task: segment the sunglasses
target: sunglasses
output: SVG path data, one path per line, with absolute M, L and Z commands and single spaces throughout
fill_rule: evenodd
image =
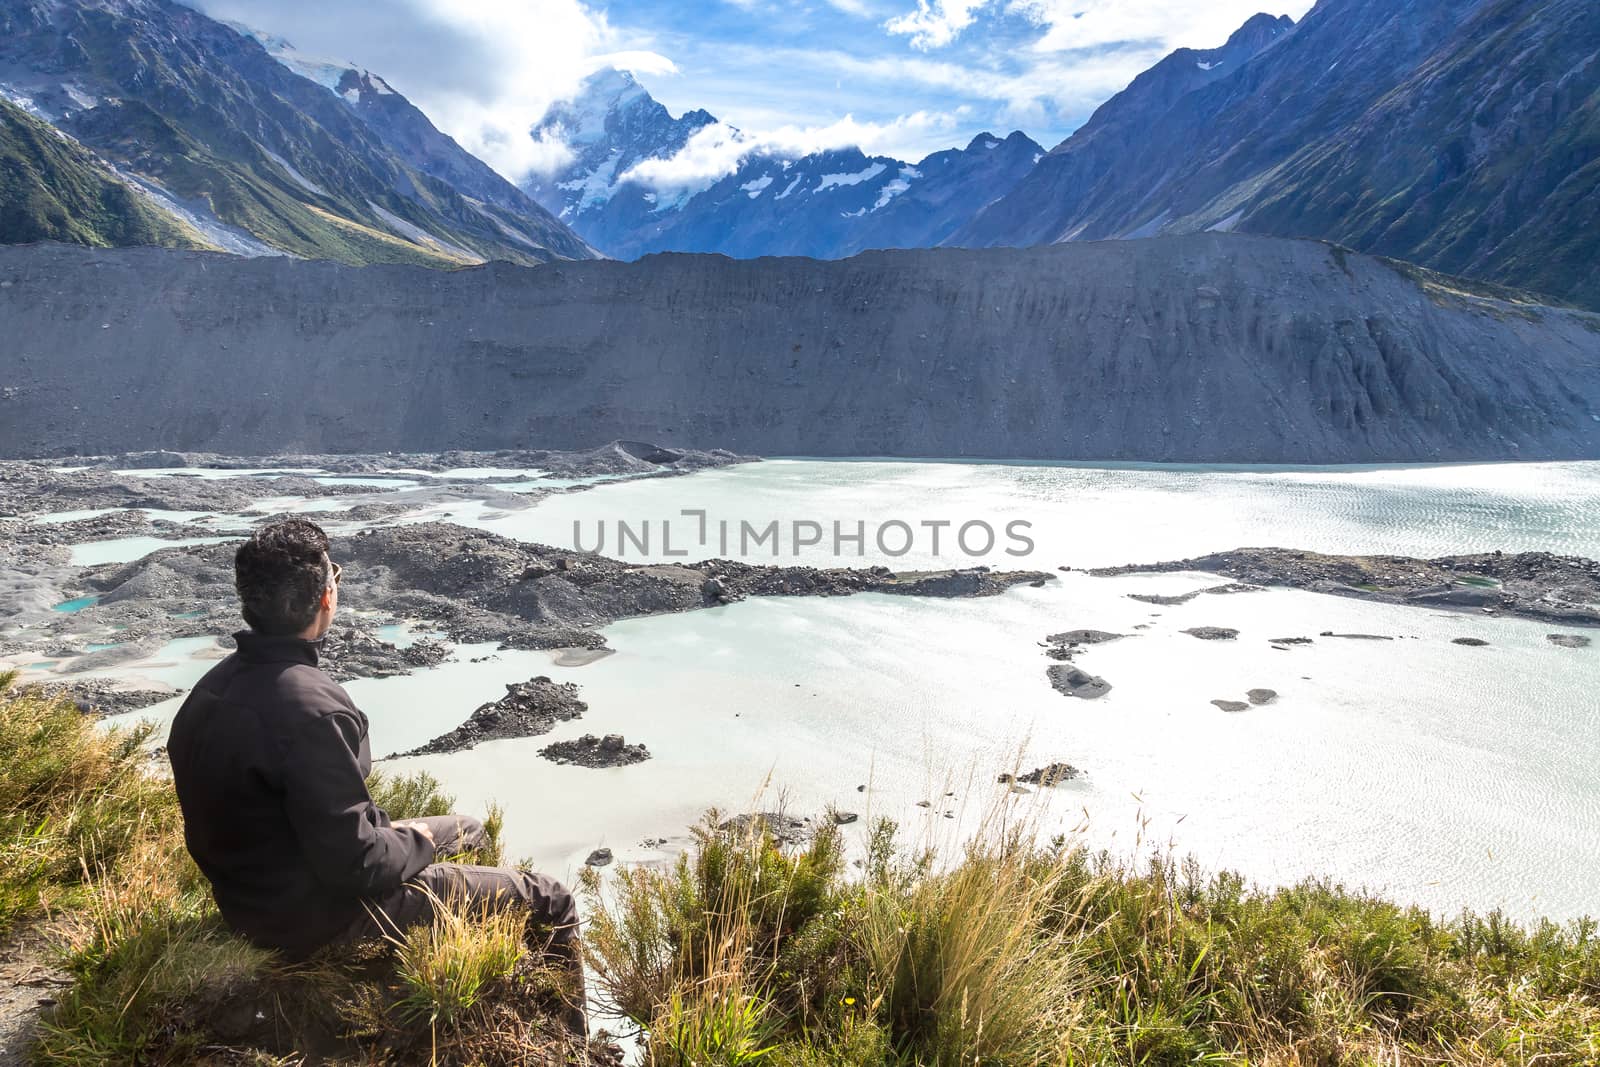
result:
M 342 573 L 342 568 L 340 564 L 330 561 L 331 571 L 331 579 L 332 585 L 336 587 L 340 584 Z

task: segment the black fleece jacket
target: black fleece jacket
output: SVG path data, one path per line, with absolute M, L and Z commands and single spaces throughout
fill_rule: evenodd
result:
M 367 719 L 342 688 L 317 667 L 317 644 L 297 638 L 269 637 L 246 631 L 235 635 L 239 649 L 210 670 L 187 697 L 172 726 L 168 745 L 189 851 L 209 881 L 222 914 L 232 928 L 260 946 L 302 956 L 335 939 L 363 910 L 363 899 L 393 890 L 433 861 L 433 845 L 415 829 L 391 827 L 389 817 L 374 804 L 364 783 L 371 764 Z

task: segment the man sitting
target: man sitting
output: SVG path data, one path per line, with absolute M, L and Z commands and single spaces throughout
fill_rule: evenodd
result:
M 577 946 L 578 916 L 572 895 L 555 879 L 519 870 L 434 862 L 435 857 L 462 853 L 483 842 L 480 822 L 458 815 L 394 822 L 372 801 L 365 783 L 371 764 L 367 719 L 340 685 L 318 668 L 318 647 L 338 607 L 341 569 L 330 560 L 325 532 L 308 521 L 292 519 L 263 527 L 236 551 L 236 585 L 248 630 L 235 634 L 238 649 L 210 670 L 187 697 L 172 727 L 168 747 L 184 822 L 187 849 L 210 882 L 218 906 L 229 927 L 258 945 L 301 958 L 326 945 L 388 935 L 431 920 L 437 900 L 480 915 L 506 907 L 524 907 L 532 923 L 552 929 L 549 942 L 538 947 L 563 963 L 572 977 L 567 1025 L 583 1033 L 582 971 Z

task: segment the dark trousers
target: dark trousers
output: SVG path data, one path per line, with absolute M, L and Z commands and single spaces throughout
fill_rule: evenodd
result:
M 479 918 L 511 907 L 525 910 L 529 920 L 529 947 L 567 971 L 566 995 L 569 1007 L 562 1020 L 577 1034 L 586 1034 L 584 980 L 578 942 L 579 920 L 574 896 L 557 880 L 541 874 L 509 868 L 435 862 L 397 889 L 365 901 L 364 913 L 340 939 L 346 941 L 402 936 L 407 929 L 433 921 L 437 902 Z M 470 851 L 483 843 L 484 829 L 479 820 L 454 814 L 407 821 L 426 823 L 433 836 L 436 856 L 448 856 Z

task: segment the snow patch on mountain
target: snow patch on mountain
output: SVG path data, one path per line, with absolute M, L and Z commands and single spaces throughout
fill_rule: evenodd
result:
M 647 98 L 647 93 L 631 75 L 622 71 L 608 69 L 599 72 L 586 81 L 581 93 L 561 108 L 561 125 L 566 139 L 573 144 L 592 144 L 604 139 L 608 132 L 608 118 L 616 114 L 626 112 L 630 106 Z
M 55 117 L 46 114 L 39 106 L 34 98 L 30 95 L 4 83 L 0 83 L 0 96 L 34 117 L 49 122 Z
M 311 193 L 318 196 L 328 196 L 327 191 L 307 178 L 287 160 L 264 146 L 257 144 L 261 151 L 270 159 L 288 174 L 291 179 L 302 188 Z
M 739 187 L 748 194 L 751 199 L 756 199 L 760 197 L 765 189 L 773 184 L 774 178 L 769 174 L 745 183 Z
M 192 229 L 221 251 L 246 257 L 264 257 L 285 256 L 290 254 L 266 244 L 244 230 L 228 225 L 217 218 L 203 201 L 184 201 L 151 179 L 136 175 L 108 163 L 109 170 L 150 204 Z
M 622 157 L 622 149 L 614 149 L 599 166 L 575 180 L 559 183 L 561 189 L 579 194 L 575 203 L 564 207 L 561 214 L 564 219 L 571 213 L 584 211 L 609 200 L 615 191 L 615 173 Z
M 857 185 L 875 178 L 886 170 L 887 166 L 880 162 L 874 162 L 862 171 L 851 173 L 832 173 L 823 175 L 815 191 L 820 192 L 837 187 L 844 187 Z
M 369 199 L 368 205 L 383 222 L 396 233 L 417 244 L 475 263 L 480 263 L 484 261 L 482 256 L 451 242 L 445 240 L 387 210 Z
M 336 93 L 346 71 L 360 70 L 354 63 L 304 53 L 283 37 L 265 33 L 241 22 L 221 20 L 228 26 L 243 36 L 254 40 L 276 60 L 296 73 L 313 81 Z
M 910 165 L 901 167 L 898 177 L 885 184 L 880 190 L 879 195 L 872 208 L 875 211 L 884 207 L 897 196 L 909 190 L 912 180 L 923 177 L 922 172 L 915 167 Z

